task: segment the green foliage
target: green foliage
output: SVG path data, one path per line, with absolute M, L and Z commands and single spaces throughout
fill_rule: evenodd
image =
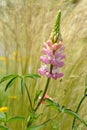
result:
M 24 78 L 31 78 L 37 80 L 35 79 L 42 77 L 37 74 L 26 74 L 25 73 Z
M 38 114 L 34 112 L 36 111 L 33 110 L 31 112 L 30 110 L 29 117 L 27 119 L 27 128 L 30 128 L 33 122 L 34 123 L 42 114 L 43 113 Z
M 30 71 L 36 72 L 38 67 L 39 67 L 39 63 L 38 58 L 41 52 L 41 50 L 40 52 L 42 40 L 43 42 L 46 36 L 46 40 L 47 39 L 50 33 L 52 23 L 54 18 L 53 18 L 56 13 L 57 9 L 61 8 L 62 10 L 62 21 L 61 29 L 63 36 L 64 43 L 66 47 L 66 55 L 67 55 L 65 68 L 63 70 L 65 74 L 64 75 L 63 82 L 56 81 L 52 81 L 52 84 L 50 85 L 50 89 L 49 93 L 53 92 L 52 93 L 53 98 L 57 98 L 55 99 L 61 103 L 59 104 L 63 104 L 69 107 L 72 107 L 73 110 L 76 110 L 75 106 L 76 107 L 84 89 L 84 76 L 87 70 L 86 68 L 87 62 L 87 24 L 86 19 L 87 19 L 86 15 L 87 9 L 87 1 L 85 0 L 51 0 L 52 1 L 47 0 L 43 1 L 41 0 L 37 2 L 37 0 L 22 0 L 18 1 L 6 0 L 1 0 L 0 6 L 3 3 L 5 3 L 1 1 L 12 1 L 12 2 L 11 6 L 8 6 L 9 4 L 5 7 L 1 7 L 0 10 L 0 36 L 1 50 L 0 52 L 5 50 L 5 56 L 6 60 L 4 66 L 2 61 L 0 61 L 0 66 L 2 64 L 3 68 L 0 67 L 0 75 L 2 75 L 3 71 L 9 73 L 15 73 L 15 72 L 19 73 Z M 13 115 L 13 111 L 15 114 L 19 109 L 20 113 L 26 114 L 29 110 L 25 109 L 25 108 L 30 106 L 26 102 L 26 106 L 23 106 L 24 105 L 24 100 L 20 100 L 19 105 L 17 105 L 14 100 L 13 103 L 16 105 L 9 104 L 9 106 L 13 109 L 10 111 Z M 58 120 L 58 123 L 62 122 L 59 120 L 65 120 L 64 125 L 59 126 L 59 129 L 64 130 L 69 129 L 71 125 L 71 123 L 67 122 L 72 119 L 68 116 L 67 121 L 65 116 L 61 116 L 57 115 L 59 116 L 57 122 Z M 84 101 L 83 105 L 80 110 L 80 114 L 84 116 L 85 119 L 86 117 L 86 113 L 87 107 Z M 34 91 L 37 90 L 37 86 L 31 81 L 31 86 L 35 86 L 31 88 L 31 93 L 30 93 L 33 100 Z M 14 127 L 14 130 L 24 130 L 25 126 L 19 128 L 17 127 L 21 124 L 17 123 L 14 126 L 14 122 L 13 121 L 12 127 Z M 15 50 L 17 53 L 16 58 L 14 55 L 14 60 L 10 60 L 11 52 Z M 39 87 L 40 85 L 42 90 L 43 89 L 42 85 L 45 82 L 44 77 L 39 84 L 38 82 Z M 19 56 L 19 54 L 22 60 L 22 62 L 18 61 Z M 86 129 L 83 126 L 82 128 L 78 128 L 78 130 L 82 130 Z M 50 130 L 49 125 L 45 130 Z M 49 111 L 45 111 L 47 117 Z M 3 96 L 0 92 L 0 98 L 4 97 Z M 82 39 L 86 39 L 86 41 L 81 42 Z M 44 110 L 42 106 L 41 108 L 42 112 L 44 112 Z M 18 89 L 16 89 L 15 93 L 18 92 Z M 25 100 L 26 96 L 27 95 L 23 95 Z M 71 4 L 73 3 L 77 3 L 77 1 L 78 1 L 78 4 Z M 68 1 L 69 4 L 68 4 L 64 1 Z M 40 130 L 44 130 L 45 129 L 43 128 Z M 21 105 L 24 108 L 22 109 Z M 11 91 L 8 92 L 12 92 L 12 89 Z M 28 67 L 30 66 L 31 68 Z M 73 77 L 71 76 L 74 75 Z M 15 87 L 13 90 L 14 91 Z
M 0 122 L 5 122 L 6 117 L 5 113 L 1 112 L 0 113 Z
M 33 109 L 31 112 L 30 110 L 29 116 L 27 120 L 27 127 L 31 126 L 32 122 L 34 123 L 34 122 L 37 118 L 36 114 Z
M 60 112 L 68 114 L 76 118 L 77 119 L 81 122 L 87 127 L 87 124 L 78 114 L 71 110 L 66 108 L 63 106 L 62 107 L 57 103 L 56 103 L 53 101 L 49 99 L 44 99 L 47 101 L 48 105 L 46 105 L 52 107 L 56 109 Z
M 38 78 L 39 78 L 41 77 L 37 74 L 26 74 L 22 76 L 21 75 L 14 74 L 10 75 L 4 77 L 0 80 L 0 84 L 8 80 L 10 81 L 6 84 L 5 91 L 7 91 L 7 89 L 11 87 L 14 82 L 14 81 L 16 78 L 20 78 L 21 80 L 21 90 L 22 94 L 25 86 L 25 79 L 27 78 L 31 78 L 35 80 Z
M 12 117 L 6 113 L 2 112 L 0 112 L 0 122 L 4 122 L 5 123 L 15 120 L 25 120 L 25 117 L 19 116 L 14 116 Z
M 59 130 L 59 124 L 57 120 L 52 120 L 50 124 L 51 124 L 52 130 Z
M 83 94 L 87 95 L 87 76 L 86 74 L 85 83 L 85 93 Z
M 0 122 L 4 124 L 4 125 L 0 125 L 0 129 L 1 128 L 0 130 L 10 130 L 6 125 L 8 123 L 12 121 L 14 121 L 17 120 L 15 121 L 21 120 L 25 120 L 25 117 L 18 116 L 14 116 L 12 117 L 5 112 L 4 114 L 4 112 L 0 112 Z
M 36 91 L 36 92 L 34 100 L 34 104 L 35 104 L 39 97 L 42 92 L 42 90 L 40 90 Z
M 15 121 L 16 119 L 17 121 L 20 120 L 25 120 L 25 117 L 19 116 L 16 116 L 8 118 L 9 119 L 5 122 Z
M 11 79 L 7 84 L 5 88 L 5 91 L 12 86 L 13 82 L 17 77 L 15 77 Z
M 8 127 L 1 125 L 0 126 L 0 130 L 10 130 Z
M 79 0 L 64 0 L 67 2 L 71 2 L 73 4 L 77 4 L 77 2 L 81 1 Z
M 19 75 L 13 74 L 3 77 L 0 81 L 0 84 L 3 83 L 3 82 L 13 78 Z
M 21 91 L 23 94 L 25 84 L 25 80 L 23 76 L 21 79 Z
M 25 130 L 38 130 L 45 126 L 50 120 L 48 120 L 43 123 L 39 125 L 35 126 L 31 126 Z

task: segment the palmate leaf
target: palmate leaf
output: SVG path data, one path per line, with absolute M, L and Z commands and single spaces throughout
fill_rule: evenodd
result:
M 18 76 L 16 76 L 12 78 L 7 84 L 5 88 L 5 91 L 10 87 L 12 86 L 13 82 L 17 77 Z
M 48 120 L 41 124 L 36 126 L 31 126 L 25 130 L 38 130 L 46 125 L 51 119 Z
M 70 115 L 76 118 L 81 122 L 87 127 L 87 124 L 78 114 L 71 110 L 64 107 L 61 107 L 60 105 L 49 99 L 45 99 L 48 104 L 47 106 L 53 107 L 54 108 L 63 113 L 69 114 Z
M 10 130 L 8 127 L 1 125 L 0 126 L 0 130 Z
M 13 78 L 17 76 L 16 74 L 11 74 L 13 75 L 9 75 L 4 77 L 0 80 L 0 84 L 5 81 Z
M 5 91 L 10 87 L 12 86 L 14 79 L 19 78 L 21 79 L 21 90 L 23 94 L 24 84 L 24 80 L 25 78 L 29 78 L 36 79 L 41 77 L 37 74 L 28 74 L 21 76 L 17 74 L 11 74 L 13 75 L 9 75 L 4 77 L 0 80 L 0 84 L 4 82 L 5 81 L 9 80 L 9 81 L 6 86 L 5 89 Z
M 9 75 L 4 77 L 0 80 L 0 84 L 8 80 L 9 80 L 9 81 L 6 86 L 5 88 L 5 92 L 10 86 L 11 88 L 11 86 L 13 83 L 14 79 L 19 77 L 20 79 L 20 76 L 16 74 L 11 74 L 13 75 Z
M 29 78 L 36 79 L 41 77 L 37 74 L 28 74 L 24 75 L 25 78 Z
M 17 116 L 13 116 L 15 117 L 11 117 L 6 121 L 8 122 L 18 120 L 25 120 L 25 117 Z

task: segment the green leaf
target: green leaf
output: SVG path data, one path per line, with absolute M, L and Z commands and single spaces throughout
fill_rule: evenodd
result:
M 48 120 L 41 124 L 36 126 L 31 126 L 25 130 L 38 130 L 46 125 L 50 120 L 51 119 Z
M 41 77 L 37 74 L 28 74 L 24 75 L 25 78 L 29 78 L 36 79 Z
M 38 119 L 42 114 L 43 113 L 38 114 L 34 113 L 36 112 L 32 110 L 31 112 L 30 110 L 30 113 L 27 119 L 27 126 L 29 126 L 33 123 L 31 122 L 35 123 L 33 122 Z
M 87 123 L 76 113 L 73 111 L 62 106 L 62 108 L 60 105 L 49 99 L 45 99 L 49 105 L 46 106 L 50 106 L 54 108 L 63 113 L 69 114 L 70 115 L 76 118 L 80 121 L 87 127 Z
M 0 130 L 10 130 L 8 127 L 1 125 L 0 126 Z
M 25 120 L 25 117 L 17 116 L 15 116 L 10 118 L 6 121 L 8 122 L 18 120 Z
M 30 116 L 29 114 L 28 121 L 30 122 L 35 120 L 36 118 L 35 117 L 36 115 L 34 111 L 32 111 L 34 110 L 30 111 Z
M 38 91 L 37 90 L 35 96 L 34 100 L 34 104 L 35 104 L 39 97 L 42 92 L 42 90 Z
M 5 92 L 9 87 L 13 86 L 12 85 L 15 78 L 16 80 L 17 76 L 16 76 L 12 78 L 7 84 L 5 88 Z
M 52 107 L 59 110 L 60 112 L 61 110 L 61 108 L 58 103 L 55 102 L 47 98 L 45 99 L 48 104 L 47 107 Z
M 23 91 L 25 86 L 25 82 L 24 78 L 21 78 L 21 91 L 23 95 Z
M 1 122 L 5 122 L 5 118 L 6 118 L 5 114 L 2 112 L 0 112 L 0 120 Z
M 83 123 L 84 123 L 84 124 L 87 128 L 87 123 L 76 113 L 69 109 L 66 109 L 65 107 L 64 112 L 65 113 L 66 113 L 72 116 L 73 116 Z
M 36 114 L 35 119 L 37 119 L 42 115 L 44 114 L 42 113 L 38 114 Z
M 13 75 L 9 75 L 4 77 L 0 80 L 0 84 L 5 81 L 15 77 L 18 75 L 14 74 L 11 74 Z

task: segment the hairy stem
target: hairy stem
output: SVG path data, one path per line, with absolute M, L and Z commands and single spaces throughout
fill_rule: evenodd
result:
M 43 94 L 36 107 L 34 110 L 36 112 L 40 105 L 47 91 L 49 85 L 50 79 L 51 78 L 48 78 L 46 84 Z
M 47 91 L 49 85 L 50 79 L 51 78 L 48 78 L 46 84 L 43 94 L 37 105 L 35 109 L 33 110 L 32 105 L 31 99 L 29 93 L 28 88 L 27 90 L 27 86 L 26 88 L 28 96 L 28 97 L 31 107 L 34 113 L 36 112 L 40 105 Z M 27 128 L 31 125 L 33 121 L 32 117 L 32 115 L 27 123 Z
M 46 84 L 44 91 L 41 98 L 38 103 L 36 107 L 35 108 L 35 109 L 32 108 L 32 104 L 29 92 L 26 86 L 27 85 L 25 85 L 28 96 L 29 101 L 31 106 L 32 111 L 33 109 L 34 115 L 35 113 L 38 109 L 47 91 L 50 81 L 51 78 L 48 78 Z M 33 121 L 31 116 L 30 119 L 27 123 L 27 128 L 31 125 Z M 53 66 L 51 64 L 50 69 L 50 73 L 52 73 L 52 70 Z

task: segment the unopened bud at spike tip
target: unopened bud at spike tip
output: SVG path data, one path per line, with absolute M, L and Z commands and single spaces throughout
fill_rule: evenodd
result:
M 52 31 L 50 38 L 54 44 L 55 43 L 58 42 L 61 38 L 60 29 L 60 25 L 61 15 L 61 11 L 59 9 L 57 16 L 56 15 L 56 20 L 54 25 Z

